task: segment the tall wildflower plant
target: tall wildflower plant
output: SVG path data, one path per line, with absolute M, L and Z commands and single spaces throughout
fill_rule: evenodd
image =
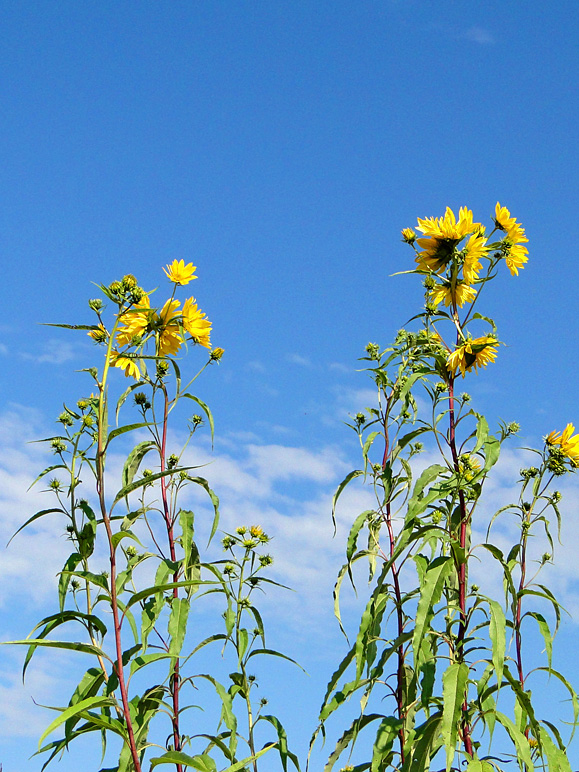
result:
M 255 591 L 271 580 L 263 575 L 273 560 L 263 549 L 270 539 L 260 526 L 242 527 L 223 538 L 224 559 L 204 561 L 196 540 L 194 512 L 180 505 L 185 488 L 193 485 L 205 492 L 211 510 L 210 541 L 218 529 L 219 503 L 207 480 L 183 462 L 185 451 L 205 423 L 213 434 L 213 418 L 207 405 L 190 390 L 193 383 L 206 367 L 220 361 L 224 350 L 210 345 L 211 324 L 192 297 L 182 303 L 175 294 L 195 278 L 195 267 L 180 260 L 164 268 L 173 292 L 158 308 L 132 275 L 100 288 L 106 299 L 88 301 L 96 321 L 87 325 L 56 325 L 86 332 L 103 352 L 102 365 L 85 371 L 92 382 L 92 393 L 59 414 L 60 434 L 46 440 L 57 459 L 35 481 L 47 483 L 55 504 L 31 516 L 22 528 L 46 516 L 58 517 L 73 548 L 58 578 L 58 609 L 38 623 L 27 639 L 12 642 L 26 647 L 24 673 L 38 649 L 54 648 L 89 655 L 93 660 L 64 706 L 54 706 L 58 714 L 40 738 L 39 753 L 48 757 L 42 769 L 88 735 L 96 733 L 102 742 L 103 760 L 116 757 L 115 765 L 100 772 L 137 772 L 168 764 L 180 772 L 188 767 L 202 772 L 258 770 L 258 758 L 276 747 L 283 767 L 298 760 L 288 749 L 285 731 L 277 718 L 263 712 L 268 700 L 255 701 L 256 678 L 247 671 L 260 655 L 284 656 L 266 647 L 263 620 L 254 602 Z M 204 682 L 214 692 L 219 705 L 213 733 L 195 720 L 191 699 Z M 233 671 L 224 685 L 212 672 L 195 672 L 195 654 L 208 647 L 219 647 Z M 170 447 L 170 418 L 179 402 L 193 406 L 184 445 L 176 452 Z M 204 363 L 194 378 L 182 379 L 179 356 L 189 346 L 208 352 Z M 107 466 L 107 457 L 132 435 L 136 436 L 117 482 Z M 217 631 L 203 639 L 195 638 L 194 601 L 205 615 L 216 614 Z M 113 403 L 111 374 L 117 367 L 131 382 Z M 258 747 L 258 723 L 273 732 L 272 740 Z M 129 410 L 133 415 L 123 424 L 119 419 Z M 86 768 L 98 769 L 98 758 Z
M 456 216 L 449 208 L 441 218 L 418 219 L 418 232 L 405 228 L 402 239 L 415 251 L 415 269 L 405 272 L 423 277 L 426 306 L 414 319 L 420 326 L 414 333 L 402 329 L 388 349 L 369 343 L 364 360 L 377 390 L 377 404 L 356 415 L 351 425 L 359 437 L 363 464 L 346 477 L 335 494 L 334 507 L 345 488 L 356 478 L 362 478 L 374 493 L 375 506 L 356 517 L 347 538 L 346 561 L 338 576 L 335 591 L 335 611 L 340 620 L 340 591 L 345 579 L 354 580 L 354 567 L 361 561 L 369 563 L 371 591 L 352 645 L 328 684 L 315 735 L 327 733 L 329 718 L 356 694 L 361 709 L 341 735 L 327 763 L 326 772 L 348 753 L 348 764 L 343 769 L 410 772 L 438 769 L 489 772 L 515 767 L 530 772 L 536 767 L 554 772 L 571 772 L 566 748 L 579 714 L 579 702 L 572 686 L 552 665 L 553 640 L 561 617 L 561 605 L 540 575 L 542 568 L 553 560 L 553 522 L 558 532 L 560 495 L 550 484 L 579 467 L 579 438 L 571 424 L 546 436 L 543 447 L 534 451 L 534 465 L 520 470 L 518 498 L 490 516 L 485 506 L 485 487 L 504 443 L 520 429 L 516 423 L 503 424 L 492 434 L 486 419 L 472 408 L 469 394 L 457 392 L 463 381 L 494 362 L 500 346 L 495 323 L 478 311 L 485 286 L 504 270 L 516 277 L 528 260 L 525 231 L 506 208 L 497 203 L 490 234 L 465 207 Z M 568 693 L 567 734 L 552 715 L 540 716 L 530 689 L 545 677 Z M 503 577 L 504 595 L 493 597 L 468 581 L 473 560 L 495 563 Z M 507 551 L 493 542 L 493 527 L 506 517 L 516 524 L 517 537 Z M 544 660 L 538 666 L 525 643 L 533 625 L 544 642 Z M 424 469 L 417 458 L 426 440 L 438 458 Z M 550 551 L 534 555 L 531 539 L 542 534 Z M 370 754 L 367 741 L 358 743 L 361 734 L 373 736 Z M 487 531 L 481 543 L 474 543 L 473 534 Z

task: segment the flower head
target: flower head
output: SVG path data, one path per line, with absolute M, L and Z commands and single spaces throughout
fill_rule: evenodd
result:
M 112 350 L 110 361 L 113 366 L 122 369 L 127 377 L 131 376 L 137 380 L 140 378 L 140 371 L 134 358 L 128 357 L 118 353 L 119 352 Z
M 451 281 L 446 281 L 441 284 L 437 284 L 433 290 L 429 294 L 430 301 L 437 306 L 443 301 L 445 306 L 449 307 L 455 303 L 461 308 L 465 302 L 472 302 L 476 295 L 476 290 L 468 285 L 464 282 L 458 281 L 453 288 Z
M 528 250 L 522 245 L 528 242 L 528 238 L 525 236 L 525 232 L 521 225 L 516 224 L 508 230 L 505 241 L 505 245 L 508 251 L 505 258 L 508 269 L 509 268 L 511 275 L 518 275 L 518 269 L 522 269 L 528 260 Z
M 478 367 L 485 367 L 491 362 L 495 361 L 498 348 L 498 341 L 493 336 L 484 336 L 474 339 L 469 339 L 460 344 L 458 348 L 447 357 L 447 368 L 454 376 L 459 369 L 463 378 L 465 373 L 473 368 L 477 371 Z
M 166 274 L 170 281 L 178 285 L 186 285 L 193 279 L 197 278 L 194 274 L 196 267 L 191 263 L 185 264 L 183 259 L 179 261 L 175 259 L 171 265 L 167 265 L 163 270 Z
M 499 202 L 496 203 L 494 222 L 497 228 L 506 232 L 516 224 L 516 218 L 510 216 L 510 211 L 505 207 L 501 206 Z
M 190 298 L 183 304 L 182 315 L 182 323 L 185 330 L 191 337 L 194 342 L 207 348 L 211 348 L 210 340 L 211 326 L 211 322 L 207 319 L 205 314 L 199 310 L 194 298 Z
M 475 234 L 470 237 L 464 249 L 463 276 L 466 283 L 471 285 L 478 277 L 478 273 L 482 267 L 480 260 L 488 255 L 488 249 L 486 246 L 487 240 L 479 234 Z
M 579 434 L 573 435 L 575 428 L 573 424 L 569 422 L 561 434 L 554 431 L 549 434 L 545 440 L 548 445 L 558 445 L 564 455 L 572 461 L 574 465 L 579 466 Z
M 446 239 L 459 242 L 467 235 L 476 231 L 482 225 L 479 223 L 473 223 L 473 213 L 465 207 L 460 208 L 458 222 L 453 211 L 448 206 L 444 216 L 440 218 L 430 218 L 422 219 L 418 218 L 418 224 L 417 228 L 426 236 L 438 239 Z
M 174 299 L 172 300 L 167 300 L 161 310 L 158 318 L 160 323 L 160 329 L 158 338 L 157 355 L 162 357 L 167 356 L 174 356 L 179 350 L 183 342 L 183 335 L 181 334 L 179 301 Z
M 402 233 L 403 241 L 409 244 L 413 244 L 416 239 L 416 234 L 412 228 L 405 228 L 400 232 Z
M 116 341 L 119 346 L 129 345 L 136 338 L 141 336 L 150 329 L 155 317 L 155 313 L 150 307 L 149 295 L 144 295 L 138 304 L 136 304 L 124 312 L 121 317 L 123 324 L 117 329 Z

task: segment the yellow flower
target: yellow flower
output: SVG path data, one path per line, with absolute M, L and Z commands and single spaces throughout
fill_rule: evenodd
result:
M 510 271 L 511 275 L 518 275 L 518 270 L 523 268 L 528 259 L 528 250 L 522 245 L 528 242 L 528 238 L 525 236 L 525 232 L 520 224 L 514 224 L 507 232 L 506 241 L 510 246 L 508 255 L 506 257 L 506 264 Z
M 211 326 L 211 322 L 207 319 L 205 314 L 199 310 L 194 298 L 190 298 L 183 304 L 182 317 L 182 323 L 185 330 L 191 337 L 194 342 L 207 348 L 211 348 L 210 340 Z
M 418 224 L 417 228 L 426 236 L 438 239 L 446 239 L 456 241 L 461 241 L 464 237 L 470 233 L 474 233 L 481 225 L 480 223 L 473 223 L 473 213 L 465 207 L 460 208 L 458 223 L 452 210 L 448 206 L 444 216 L 440 218 L 430 218 L 422 219 L 418 218 Z
M 193 279 L 197 278 L 194 274 L 196 267 L 191 263 L 185 264 L 183 259 L 179 261 L 175 259 L 171 265 L 168 265 L 163 269 L 170 281 L 178 285 L 186 285 Z
M 100 343 L 105 343 L 108 338 L 108 333 L 101 322 L 95 329 L 94 329 L 87 333 L 95 342 Z
M 546 439 L 546 443 L 552 445 L 559 445 L 563 453 L 575 464 L 579 464 L 579 434 L 572 436 L 575 429 L 573 424 L 569 422 L 561 434 L 554 431 L 549 434 Z
M 442 284 L 438 285 L 430 292 L 430 299 L 433 304 L 437 305 L 444 301 L 445 306 L 449 307 L 454 303 L 461 307 L 467 302 L 472 302 L 476 295 L 476 290 L 463 282 L 457 282 L 453 293 L 452 285 L 450 281 L 446 281 Z
M 263 530 L 261 526 L 257 525 L 254 525 L 249 528 L 250 535 L 251 534 L 255 539 L 263 534 Z
M 416 239 L 416 234 L 412 228 L 404 228 L 401 232 L 403 237 L 403 241 L 412 245 Z
M 217 348 L 212 349 L 210 356 L 211 360 L 214 361 L 219 361 L 222 357 L 224 353 L 224 349 L 220 347 L 215 347 Z
M 118 328 L 116 337 L 117 345 L 122 346 L 129 345 L 134 338 L 142 335 L 150 329 L 155 317 L 155 313 L 150 308 L 150 301 L 148 295 L 144 295 L 140 302 L 130 308 L 122 314 L 123 325 Z
M 495 210 L 495 214 L 494 221 L 497 228 L 506 232 L 516 224 L 516 218 L 510 216 L 510 211 L 506 207 L 502 207 L 498 201 Z
M 125 356 L 113 350 L 110 356 L 110 361 L 113 366 L 122 369 L 124 372 L 126 377 L 133 376 L 137 381 L 140 377 L 140 372 L 135 360 L 135 359 Z
M 166 301 L 158 317 L 161 324 L 158 340 L 157 355 L 163 357 L 168 355 L 173 356 L 178 352 L 184 340 L 181 332 L 179 307 L 181 302 L 174 299 Z
M 476 373 L 478 367 L 485 367 L 491 362 L 495 361 L 498 348 L 498 342 L 493 336 L 483 336 L 475 339 L 469 339 L 461 344 L 457 349 L 448 356 L 447 361 L 447 368 L 451 374 L 455 375 L 459 369 L 463 378 L 465 373 L 474 367 Z
M 466 481 L 470 482 L 481 467 L 480 461 L 474 455 L 464 454 L 459 459 L 459 471 Z
M 487 240 L 481 235 L 475 234 L 470 237 L 464 249 L 463 276 L 466 283 L 471 285 L 478 277 L 478 273 L 482 267 L 480 260 L 488 255 L 488 249 L 486 246 Z

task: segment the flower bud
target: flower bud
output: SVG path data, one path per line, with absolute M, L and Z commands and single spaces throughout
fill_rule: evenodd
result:
M 98 313 L 103 310 L 104 305 L 101 299 L 97 298 L 98 299 L 90 299 L 88 302 L 89 308 L 95 312 Z
M 215 347 L 211 352 L 210 355 L 210 359 L 213 361 L 219 361 L 222 357 L 224 353 L 224 349 L 219 347 Z

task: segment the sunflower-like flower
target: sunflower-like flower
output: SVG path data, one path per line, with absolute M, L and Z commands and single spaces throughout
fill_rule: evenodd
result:
M 524 229 L 520 224 L 516 224 L 508 230 L 505 240 L 505 244 L 508 249 L 508 253 L 505 259 L 508 268 L 509 268 L 511 275 L 518 275 L 518 270 L 523 268 L 528 259 L 528 251 L 523 244 L 528 242 Z
M 150 307 L 149 295 L 144 295 L 138 304 L 134 305 L 124 312 L 121 317 L 123 324 L 118 328 L 116 337 L 117 345 L 122 346 L 130 345 L 134 338 L 142 336 L 145 332 L 149 331 L 156 315 Z
M 105 343 L 108 339 L 108 333 L 101 321 L 94 329 L 87 333 L 95 342 L 100 344 Z
M 465 302 L 471 303 L 477 294 L 475 289 L 464 282 L 458 280 L 453 289 L 452 282 L 445 281 L 441 284 L 437 284 L 434 289 L 430 292 L 429 297 L 430 301 L 435 305 L 439 305 L 443 300 L 446 307 L 449 307 L 455 303 L 461 308 Z
M 140 378 L 140 370 L 134 358 L 128 357 L 114 350 L 110 353 L 110 363 L 115 367 L 122 369 L 127 377 L 131 376 L 137 380 Z
M 180 302 L 174 299 L 166 301 L 158 317 L 158 325 L 159 329 L 158 338 L 157 355 L 162 357 L 169 356 L 174 356 L 179 350 L 184 340 L 181 330 L 180 319 Z
M 457 349 L 448 356 L 447 361 L 447 368 L 450 373 L 454 375 L 460 370 L 462 377 L 474 367 L 475 373 L 479 367 L 485 367 L 496 359 L 498 347 L 498 341 L 492 336 L 483 336 L 475 339 L 468 339 L 459 345 Z
M 210 340 L 211 326 L 211 322 L 207 319 L 205 314 L 199 310 L 194 298 L 190 298 L 183 304 L 182 315 L 182 323 L 185 330 L 191 337 L 194 342 L 207 348 L 211 348 Z
M 463 454 L 459 459 L 458 465 L 459 467 L 459 471 L 463 478 L 469 483 L 481 468 L 480 462 L 475 456 L 468 454 Z
M 403 241 L 412 245 L 416 239 L 416 234 L 412 228 L 405 228 L 400 232 L 402 233 Z
M 463 273 L 464 280 L 467 284 L 471 284 L 478 278 L 478 274 L 482 267 L 480 260 L 488 255 L 488 249 L 486 246 L 487 240 L 482 235 L 476 234 L 470 237 L 464 248 Z
M 194 274 L 196 267 L 191 263 L 185 264 L 183 259 L 179 261 L 175 259 L 171 265 L 167 265 L 163 270 L 166 274 L 170 281 L 178 285 L 187 285 L 192 279 L 198 278 Z
M 420 238 L 415 241 L 423 251 L 417 255 L 416 262 L 420 271 L 439 273 L 451 260 L 457 244 L 469 234 L 478 233 L 481 227 L 481 223 L 474 223 L 472 211 L 464 207 L 460 208 L 458 222 L 453 211 L 448 206 L 445 215 L 440 218 L 434 218 L 418 219 L 418 229 L 424 234 L 425 238 Z
M 422 219 L 418 218 L 418 224 L 417 229 L 421 231 L 425 236 L 440 239 L 446 239 L 459 242 L 467 235 L 474 232 L 481 227 L 481 223 L 473 223 L 473 212 L 465 207 L 460 208 L 458 222 L 453 211 L 448 206 L 444 216 L 440 218 L 428 218 Z
M 516 218 L 510 216 L 510 211 L 505 207 L 501 206 L 498 201 L 495 208 L 495 216 L 493 219 L 496 227 L 501 230 L 507 232 L 514 226 L 516 225 Z
M 575 466 L 579 466 L 579 434 L 573 435 L 575 428 L 573 424 L 569 422 L 561 434 L 554 431 L 549 434 L 545 440 L 548 445 L 558 445 L 565 456 L 571 460 Z

